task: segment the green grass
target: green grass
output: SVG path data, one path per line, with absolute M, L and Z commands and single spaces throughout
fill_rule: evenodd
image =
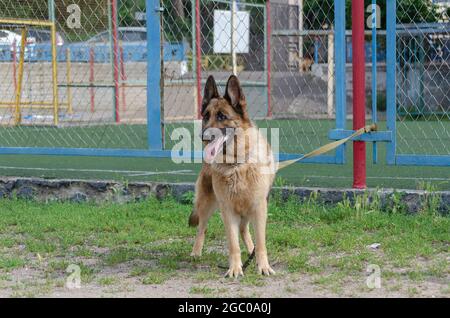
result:
M 122 181 L 151 181 L 194 182 L 202 164 L 188 163 L 176 164 L 169 158 L 80 157 L 56 156 L 3 155 L 0 159 L 0 175 L 13 176 L 53 178 L 112 179 Z M 86 128 L 76 127 L 63 128 L 45 127 L 1 127 L 0 138 L 3 142 L 2 146 L 83 147 L 124 148 L 140 149 L 145 148 L 147 136 L 145 126 L 139 125 L 114 126 L 107 125 Z M 372 187 L 404 188 L 415 189 L 423 188 L 425 184 L 430 184 L 436 190 L 450 190 L 450 179 L 447 167 L 388 166 L 385 161 L 386 144 L 378 143 L 378 164 L 372 162 L 372 144 L 367 144 L 367 186 Z M 441 122 L 431 121 L 419 121 L 417 122 L 399 122 L 398 153 L 433 154 L 449 154 L 448 146 L 450 142 L 448 135 L 450 121 Z M 259 127 L 280 128 L 280 150 L 284 152 L 304 153 L 328 142 L 327 133 L 333 126 L 333 122 L 326 120 L 296 121 L 290 120 L 258 121 Z M 352 145 L 348 144 L 346 152 L 346 163 L 342 165 L 326 164 L 296 164 L 280 171 L 279 175 L 285 179 L 287 184 L 307 186 L 332 187 L 352 187 Z M 171 124 L 166 126 L 166 149 L 170 149 L 174 142 L 170 140 L 170 132 L 177 127 L 185 127 L 192 131 L 192 124 Z M 381 130 L 385 129 L 385 123 L 381 122 L 379 126 Z
M 103 274 L 118 268 L 129 278 L 137 278 L 141 284 L 160 285 L 173 278 L 191 277 L 193 281 L 202 285 L 191 288 L 191 293 L 210 294 L 215 292 L 205 285 L 212 280 L 222 279 L 224 271 L 219 265 L 227 264 L 226 242 L 222 223 L 218 215 L 214 215 L 209 225 L 204 254 L 200 259 L 190 259 L 190 255 L 195 229 L 187 228 L 187 219 L 192 207 L 169 200 L 161 201 L 151 199 L 142 202 L 123 205 L 111 204 L 98 205 L 90 204 L 51 203 L 47 204 L 17 200 L 0 200 L 0 232 L 3 238 L 16 243 L 0 246 L 0 277 L 26 267 L 46 277 L 46 292 L 59 285 L 67 275 L 66 269 L 69 264 L 80 265 L 82 282 L 107 286 L 119 283 L 114 274 Z M 391 212 L 381 212 L 373 205 L 364 205 L 357 208 L 348 202 L 334 207 L 327 207 L 312 201 L 300 204 L 292 199 L 286 203 L 281 203 L 274 197 L 269 206 L 268 243 L 269 257 L 278 273 L 275 279 L 291 275 L 310 275 L 315 285 L 341 292 L 349 278 L 359 277 L 364 274 L 368 264 L 378 264 L 386 274 L 386 279 L 393 280 L 404 279 L 413 283 L 429 280 L 444 280 L 450 274 L 447 257 L 450 240 L 450 218 L 423 211 L 414 216 L 404 214 L 398 209 Z M 265 286 L 268 280 L 257 275 L 254 261 L 247 270 L 241 284 L 256 288 Z M 15 288 L 23 293 L 30 285 L 23 279 Z M 381 243 L 379 250 L 374 251 L 367 247 L 374 242 Z M 11 287 L 12 283 L 5 279 L 1 283 Z M 419 291 L 410 289 L 408 293 L 415 296 Z M 90 253 L 77 253 L 82 248 Z
M 100 148 L 143 149 L 147 148 L 147 129 L 145 125 L 95 125 L 91 126 L 60 127 L 38 126 L 0 127 L 0 137 L 3 147 L 60 147 L 83 148 Z M 419 120 L 415 121 L 405 120 L 397 122 L 397 145 L 398 153 L 411 154 L 448 155 L 449 151 L 448 147 L 449 141 L 450 121 Z M 333 120 L 273 120 L 261 120 L 255 121 L 259 128 L 268 128 L 268 136 L 270 140 L 270 128 L 279 128 L 280 146 L 280 151 L 288 153 L 304 153 L 312 150 L 329 141 L 328 136 L 328 131 L 334 128 L 335 124 Z M 191 122 L 183 123 L 169 123 L 165 125 L 165 149 L 170 149 L 176 141 L 171 140 L 172 131 L 176 128 L 184 127 L 193 133 L 195 125 Z M 379 130 L 386 130 L 386 122 L 380 121 L 378 125 Z M 347 124 L 347 129 L 352 129 L 350 120 Z
M 99 278 L 98 283 L 103 286 L 109 286 L 117 284 L 119 281 L 120 280 L 116 277 L 106 276 L 108 277 L 103 277 Z
M 161 270 L 162 271 L 153 271 L 146 274 L 142 279 L 142 283 L 146 285 L 157 285 L 162 284 L 166 281 L 171 277 L 169 272 Z
M 210 296 L 214 291 L 215 290 L 211 288 L 206 286 L 193 286 L 192 288 L 191 286 L 190 293 L 193 294 L 200 294 L 206 296 Z
M 0 270 L 4 270 L 8 271 L 13 269 L 23 267 L 25 264 L 25 260 L 22 259 L 22 258 L 14 256 L 10 257 L 6 257 L 2 256 L 1 258 L 0 256 Z
M 50 126 L 31 126 L 9 127 L 1 127 L 0 132 L 0 138 L 4 147 L 56 147 L 89 148 L 118 148 L 141 149 L 146 148 L 147 140 L 146 126 L 142 125 L 96 125 L 85 127 L 66 127 L 62 128 Z

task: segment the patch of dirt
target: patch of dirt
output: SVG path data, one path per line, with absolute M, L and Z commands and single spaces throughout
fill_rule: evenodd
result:
M 143 276 L 133 277 L 129 275 L 131 267 L 137 265 L 129 263 L 102 269 L 97 273 L 95 279 L 85 284 L 81 283 L 81 288 L 69 289 L 61 284 L 54 284 L 50 287 L 37 271 L 28 269 L 16 270 L 9 273 L 10 278 L 0 291 L 0 297 L 68 297 L 79 298 L 102 297 L 147 297 L 151 298 L 160 297 L 179 297 L 183 298 L 196 297 L 302 297 L 308 298 L 313 297 L 449 297 L 449 277 L 426 280 L 415 282 L 403 277 L 397 279 L 381 280 L 380 288 L 369 289 L 366 284 L 366 273 L 346 278 L 343 284 L 320 284 L 316 282 L 320 275 L 304 274 L 293 274 L 279 271 L 275 276 L 258 279 L 254 282 L 243 279 L 233 280 L 217 276 L 217 279 L 210 279 L 203 281 L 194 278 L 192 274 L 184 271 L 161 284 L 145 285 L 142 281 Z M 109 285 L 101 285 L 98 280 L 103 277 L 113 277 L 114 281 Z
M 153 259 L 136 259 L 109 266 L 100 259 L 112 251 L 106 248 L 96 248 L 92 257 L 73 257 L 69 260 L 58 256 L 53 258 L 40 260 L 34 255 L 29 254 L 30 264 L 25 267 L 12 270 L 8 272 L 0 270 L 0 298 L 11 297 L 69 297 L 80 298 L 103 297 L 178 297 L 182 298 L 201 297 L 314 297 L 450 297 L 450 272 L 444 271 L 444 275 L 432 275 L 429 270 L 439 260 L 448 260 L 448 253 L 435 254 L 432 259 L 418 258 L 412 267 L 398 267 L 391 265 L 382 266 L 380 287 L 371 289 L 367 285 L 368 275 L 365 271 L 355 272 L 349 276 L 345 276 L 335 268 L 327 268 L 322 274 L 304 273 L 290 273 L 282 263 L 272 264 L 278 274 L 268 277 L 259 277 L 254 274 L 254 263 L 249 267 L 246 277 L 235 280 L 222 277 L 221 272 L 225 273 L 225 269 L 217 270 L 201 264 L 179 264 L 179 269 L 164 278 L 168 279 L 159 284 L 143 284 L 148 271 L 158 276 L 158 271 L 165 272 Z M 62 268 L 51 269 L 49 262 L 82 264 L 92 270 L 87 282 L 81 281 L 80 288 L 69 289 L 64 285 L 69 274 Z M 209 246 L 209 251 L 220 252 L 224 250 L 223 246 Z M 312 267 L 318 266 L 319 259 L 311 256 L 309 263 Z M 419 278 L 411 277 L 410 272 L 418 272 Z M 338 258 L 343 254 L 336 254 L 332 256 Z

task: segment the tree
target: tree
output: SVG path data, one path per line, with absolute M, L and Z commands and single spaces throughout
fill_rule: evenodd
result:
M 433 4 L 431 0 L 397 0 L 397 21 L 400 23 L 414 23 L 437 22 L 439 16 L 436 5 Z M 322 29 L 325 24 L 329 25 L 334 23 L 334 0 L 304 0 L 304 5 L 305 29 Z M 386 24 L 386 0 L 379 1 L 376 1 L 381 10 L 381 28 L 384 29 Z M 351 16 L 351 0 L 346 0 L 346 28 L 350 30 L 352 25 Z M 365 7 L 371 5 L 372 1 L 370 0 L 365 0 Z
M 119 25 L 124 26 L 138 26 L 141 24 L 135 18 L 135 12 L 145 12 L 145 0 L 118 0 L 118 15 Z
M 431 0 L 398 0 L 397 3 L 397 20 L 401 23 L 415 23 L 436 22 L 438 21 L 439 15 L 437 10 L 437 6 L 433 4 Z

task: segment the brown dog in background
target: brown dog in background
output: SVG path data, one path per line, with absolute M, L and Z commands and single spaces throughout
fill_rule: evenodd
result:
M 202 106 L 202 137 L 205 147 L 205 160 L 196 183 L 194 210 L 189 219 L 189 226 L 198 226 L 197 234 L 191 255 L 195 257 L 201 256 L 208 221 L 215 210 L 220 209 L 222 219 L 225 226 L 229 252 L 229 269 L 225 276 L 236 277 L 243 274 L 239 238 L 240 234 L 249 253 L 255 251 L 258 273 L 265 275 L 275 274 L 273 270 L 269 265 L 265 241 L 266 237 L 267 203 L 269 192 L 273 182 L 276 170 L 273 155 L 269 144 L 249 118 L 246 101 L 237 77 L 233 75 L 228 80 L 224 96 L 220 97 L 214 77 L 210 76 L 206 82 Z M 231 134 L 211 136 L 209 132 L 213 129 L 218 132 L 231 131 Z M 249 222 L 254 228 L 256 249 L 253 243 L 249 230 Z

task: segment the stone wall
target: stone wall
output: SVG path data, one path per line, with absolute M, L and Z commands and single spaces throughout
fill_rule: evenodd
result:
M 123 203 L 142 200 L 152 196 L 162 199 L 172 195 L 176 200 L 185 202 L 191 196 L 186 194 L 194 191 L 194 184 L 188 183 L 159 183 L 155 182 L 141 183 L 126 183 L 111 181 L 58 180 L 19 178 L 1 178 L 0 183 L 0 198 L 17 198 L 45 202 L 60 201 L 83 202 L 110 202 Z M 291 196 L 297 197 L 303 202 L 314 196 L 318 202 L 326 204 L 336 204 L 346 199 L 354 202 L 357 196 L 365 197 L 368 202 L 373 202 L 376 198 L 383 210 L 390 210 L 400 202 L 401 208 L 410 213 L 417 213 L 424 207 L 431 197 L 438 200 L 438 211 L 447 215 L 450 211 L 450 192 L 444 191 L 431 193 L 415 190 L 382 190 L 368 189 L 367 191 L 350 189 L 309 188 L 298 187 L 285 187 L 272 189 L 285 201 Z

